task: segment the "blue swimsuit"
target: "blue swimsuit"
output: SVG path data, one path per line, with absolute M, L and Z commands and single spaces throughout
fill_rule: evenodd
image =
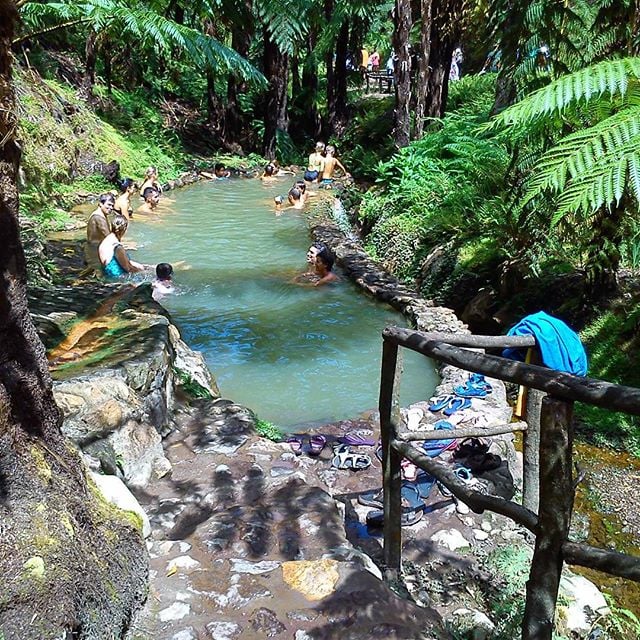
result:
M 109 277 L 116 278 L 128 273 L 120 264 L 117 259 L 115 254 L 116 248 L 123 245 L 118 244 L 114 248 L 114 254 L 109 263 L 103 266 L 103 271 L 105 276 Z

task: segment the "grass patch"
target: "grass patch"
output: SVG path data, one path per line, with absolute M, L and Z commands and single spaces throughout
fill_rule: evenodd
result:
M 281 442 L 284 438 L 285 435 L 283 430 L 273 423 L 261 419 L 254 415 L 255 421 L 255 431 L 261 436 L 275 442 Z

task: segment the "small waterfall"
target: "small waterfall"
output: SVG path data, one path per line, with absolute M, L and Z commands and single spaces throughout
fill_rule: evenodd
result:
M 332 216 L 337 225 L 350 241 L 357 241 L 358 239 L 357 235 L 353 230 L 348 219 L 346 212 L 342 203 L 338 198 L 335 197 L 332 209 Z

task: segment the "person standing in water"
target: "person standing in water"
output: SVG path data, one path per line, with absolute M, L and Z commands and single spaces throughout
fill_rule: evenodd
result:
M 304 175 L 304 180 L 310 182 L 316 182 L 323 170 L 324 164 L 324 158 L 323 153 L 325 149 L 325 144 L 322 142 L 317 142 L 315 148 L 315 152 L 309 155 L 307 170 Z
M 112 231 L 100 244 L 98 252 L 100 261 L 104 275 L 108 277 L 118 277 L 125 274 L 145 270 L 149 266 L 131 260 L 121 243 L 121 241 L 128 227 L 128 222 L 125 216 L 115 215 L 112 225 Z
M 145 173 L 145 177 L 140 187 L 140 196 L 144 198 L 144 193 L 147 188 L 152 188 L 156 190 L 159 194 L 162 193 L 162 188 L 158 180 L 158 176 L 157 169 L 151 166 L 146 169 Z
M 137 187 L 136 183 L 130 178 L 126 178 L 121 181 L 120 186 L 121 191 L 120 195 L 116 198 L 113 209 L 114 213 L 122 215 L 130 219 L 133 214 L 133 208 L 130 199 L 134 192 L 136 191 Z
M 109 220 L 109 216 L 113 211 L 115 200 L 114 196 L 110 193 L 106 193 L 99 196 L 98 207 L 93 211 L 88 220 L 86 230 L 85 259 L 87 265 L 97 271 L 99 271 L 101 266 L 98 255 L 98 249 L 100 244 L 111 232 L 111 225 Z
M 334 180 L 333 176 L 336 166 L 340 168 L 344 174 L 345 177 L 350 177 L 344 166 L 335 155 L 335 148 L 331 145 L 326 146 L 326 156 L 324 161 L 324 165 L 322 173 L 322 184 L 326 187 L 330 187 Z

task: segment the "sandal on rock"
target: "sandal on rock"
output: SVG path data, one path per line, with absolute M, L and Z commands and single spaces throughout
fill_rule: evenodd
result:
M 401 492 L 402 509 L 401 514 L 401 526 L 410 526 L 420 521 L 424 513 L 425 505 L 416 488 L 411 486 L 403 485 Z M 384 510 L 373 510 L 367 513 L 366 522 L 368 526 L 382 526 L 384 521 Z
M 453 390 L 456 396 L 463 398 L 469 398 L 476 397 L 483 398 L 487 396 L 487 392 L 486 389 L 474 385 L 467 381 L 464 385 L 460 385 L 454 386 Z
M 357 500 L 359 504 L 366 506 L 374 507 L 379 509 L 383 509 L 383 489 L 376 489 L 368 491 L 359 494 Z
M 424 441 L 423 448 L 429 457 L 434 458 L 438 456 L 443 452 L 455 446 L 457 440 L 444 438 L 442 439 Z M 434 430 L 443 431 L 452 430 L 453 426 L 449 422 L 442 420 L 439 421 L 434 424 Z
M 459 466 L 453 469 L 453 473 L 461 480 L 466 484 L 471 484 L 474 480 L 470 469 L 463 466 Z M 445 485 L 438 481 L 438 488 L 441 494 L 445 497 L 450 497 L 453 495 L 451 491 L 445 487 Z
M 327 440 L 323 435 L 311 435 L 309 441 L 309 455 L 318 456 L 324 448 L 326 444 Z
M 442 410 L 446 407 L 450 405 L 451 401 L 454 400 L 454 396 L 448 395 L 443 396 L 439 396 L 429 405 L 428 409 L 433 412 L 436 412 Z
M 286 442 L 288 444 L 295 455 L 300 455 L 302 451 L 302 440 L 298 437 L 294 436 L 287 439 Z
M 453 398 L 449 403 L 443 410 L 443 415 L 449 416 L 458 411 L 461 411 L 470 407 L 471 407 L 471 401 L 467 398 Z
M 371 459 L 368 455 L 359 453 L 353 453 L 348 450 L 348 447 L 343 449 L 336 449 L 334 457 L 332 461 L 332 466 L 338 469 L 364 470 L 371 466 Z
M 377 441 L 371 438 L 368 438 L 354 432 L 355 433 L 348 433 L 345 435 L 338 438 L 339 442 L 343 443 L 350 446 L 375 446 Z

